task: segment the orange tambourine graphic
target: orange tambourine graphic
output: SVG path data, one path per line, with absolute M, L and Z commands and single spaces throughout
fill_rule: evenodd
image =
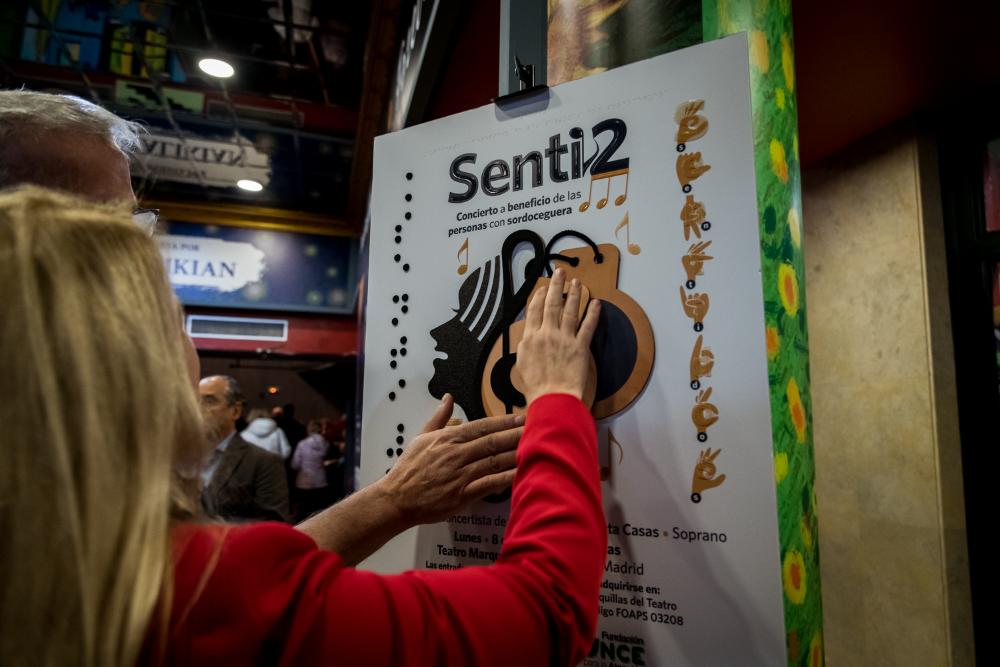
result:
M 652 370 L 655 347 L 651 325 L 643 309 L 627 294 L 618 288 L 621 251 L 613 244 L 596 245 L 584 235 L 574 231 L 568 231 L 554 236 L 546 248 L 545 259 L 554 267 L 562 267 L 567 273 L 567 286 L 574 277 L 582 283 L 581 313 L 592 297 L 602 301 L 600 321 L 591 346 L 594 358 L 586 399 L 593 397 L 592 413 L 596 419 L 608 418 L 624 410 L 636 399 L 648 383 Z M 524 411 L 524 406 L 516 404 L 511 397 L 520 396 L 518 372 L 510 360 L 523 333 L 524 320 L 518 320 L 508 325 L 505 337 L 498 339 L 487 356 L 481 378 L 482 404 L 487 415 Z M 556 254 L 549 252 L 557 240 L 568 236 L 580 238 L 588 245 L 564 250 Z M 550 278 L 540 277 L 531 289 L 532 293 L 548 284 Z

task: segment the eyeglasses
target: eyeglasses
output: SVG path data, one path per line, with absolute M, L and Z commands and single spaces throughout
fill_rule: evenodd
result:
M 138 208 L 133 211 L 132 216 L 133 221 L 138 227 L 151 236 L 154 234 L 159 218 L 159 209 L 152 209 Z

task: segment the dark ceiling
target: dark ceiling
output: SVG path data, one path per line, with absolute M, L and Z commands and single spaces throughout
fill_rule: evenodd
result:
M 123 0 L 17 0 L 0 5 L 0 86 L 71 92 L 99 103 L 129 118 L 142 120 L 149 126 L 157 160 L 151 169 L 135 168 L 137 190 L 147 199 L 253 204 L 338 217 L 345 215 L 363 85 L 362 81 L 371 2 L 311 2 L 307 0 L 157 0 L 142 2 Z M 222 80 L 204 74 L 196 64 L 204 57 L 218 57 L 234 65 L 234 77 Z M 254 163 L 247 176 L 266 183 L 263 191 L 251 194 L 234 186 L 243 163 Z
M 149 199 L 262 205 L 323 216 L 357 230 L 363 217 L 370 169 L 367 147 L 379 126 L 386 103 L 385 90 L 394 68 L 400 34 L 413 0 L 371 0 L 367 2 L 311 2 L 307 0 L 8 0 L 0 5 L 0 86 L 69 91 L 99 102 L 125 116 L 144 120 L 156 136 L 183 137 L 197 149 L 199 140 L 241 143 L 266 158 L 267 186 L 255 195 L 236 188 L 226 171 L 214 182 L 172 178 L 164 171 L 137 169 L 137 188 Z M 974 104 L 978 93 L 1000 83 L 1000 41 L 993 33 L 1000 24 L 1000 2 L 959 1 L 946 7 L 928 0 L 845 0 L 839 3 L 795 2 L 793 8 L 802 164 L 808 165 L 894 121 L 927 109 L 947 111 L 960 123 L 964 104 Z M 437 85 L 429 102 L 429 118 L 485 103 L 496 91 L 499 1 L 468 3 L 454 38 L 462 58 L 447 57 L 439 79 L 464 81 L 462 86 Z M 205 76 L 195 64 L 201 57 L 220 54 L 235 66 L 236 75 L 227 81 Z

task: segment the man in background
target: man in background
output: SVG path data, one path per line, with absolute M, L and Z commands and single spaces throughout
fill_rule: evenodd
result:
M 201 379 L 198 389 L 207 441 L 215 446 L 202 475 L 203 486 L 202 501 L 208 515 L 232 521 L 263 520 L 287 521 L 290 516 L 288 490 L 283 459 L 277 455 L 247 443 L 236 430 L 236 422 L 241 412 L 242 392 L 235 378 L 217 375 Z
M 136 202 L 130 179 L 129 156 L 140 146 L 140 137 L 144 130 L 141 125 L 127 121 L 96 105 L 76 97 L 39 93 L 23 90 L 0 90 L 0 190 L 22 184 L 31 184 L 75 194 L 94 201 L 134 207 Z

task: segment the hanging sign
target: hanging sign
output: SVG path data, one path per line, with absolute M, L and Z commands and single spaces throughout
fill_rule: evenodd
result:
M 377 138 L 369 266 L 362 455 L 362 482 L 371 483 L 390 470 L 445 392 L 455 396 L 457 417 L 468 420 L 525 409 L 514 355 L 522 332 L 524 306 L 558 266 L 583 283 L 584 298 L 602 301 L 590 387 L 597 427 L 608 544 L 598 630 L 586 665 L 779 665 L 786 657 L 757 215 L 746 37 L 741 35 L 671 53 L 550 89 L 547 98 L 512 107 L 488 106 Z M 364 565 L 378 571 L 489 566 L 500 553 L 510 494 L 498 494 L 437 525 L 423 526 L 397 538 Z
M 268 310 L 347 314 L 353 312 L 356 281 L 355 259 L 356 243 L 349 237 L 320 235 L 171 221 L 163 224 L 164 232 L 157 237 L 167 275 L 179 299 L 186 305 Z
M 133 158 L 141 174 L 168 181 L 195 184 L 223 188 L 234 188 L 239 180 L 246 179 L 254 180 L 265 187 L 270 183 L 271 169 L 269 154 L 259 152 L 252 142 L 238 134 L 231 139 L 204 139 L 190 135 L 183 137 L 170 134 L 150 133 L 142 137 L 141 146 Z

